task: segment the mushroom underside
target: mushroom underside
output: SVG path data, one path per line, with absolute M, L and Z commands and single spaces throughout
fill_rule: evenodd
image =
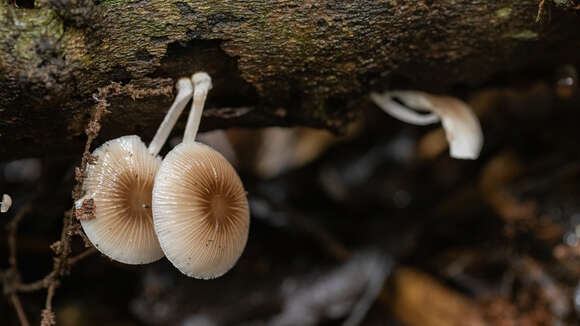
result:
M 219 277 L 233 267 L 243 251 L 247 240 L 249 229 L 249 210 L 244 188 L 235 170 L 222 155 L 208 146 L 197 143 L 183 143 L 175 147 L 164 159 L 157 176 L 153 193 L 153 207 L 154 223 L 161 247 L 170 261 L 183 273 L 192 277 L 204 279 Z
M 143 264 L 155 261 L 163 257 L 163 252 L 160 247 L 153 227 L 151 195 L 156 174 L 162 160 L 149 154 L 147 148 L 138 136 L 125 136 L 107 142 L 93 152 L 98 160 L 87 168 L 87 176 L 83 185 L 86 192 L 84 199 L 92 199 L 94 203 L 94 218 L 82 220 L 80 222 L 88 238 L 99 251 L 114 260 L 129 264 Z

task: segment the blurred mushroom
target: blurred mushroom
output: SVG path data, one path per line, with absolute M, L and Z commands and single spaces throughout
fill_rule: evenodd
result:
M 466 103 L 456 98 L 443 96 L 436 96 L 417 91 L 391 91 L 381 94 L 371 93 L 370 97 L 383 111 L 404 122 L 417 125 L 427 125 L 435 123 L 441 120 L 448 141 L 450 146 L 450 155 L 455 158 L 462 159 L 474 159 L 478 158 L 483 144 L 483 136 L 479 122 L 472 110 Z M 420 114 L 409 109 L 417 111 L 426 111 L 431 113 L 424 114 Z
M 184 141 L 168 153 L 161 166 L 157 175 L 153 192 L 153 209 L 154 223 L 161 247 L 171 263 L 183 273 L 191 277 L 206 279 L 219 277 L 232 268 L 245 248 L 249 229 L 249 208 L 242 182 L 234 169 L 222 155 L 208 146 L 195 141 L 206 96 L 211 87 L 211 80 L 207 73 L 197 73 L 192 77 L 194 84 L 194 97 L 184 136 Z
M 262 129 L 260 133 L 261 143 L 256 149 L 256 160 L 254 168 L 256 174 L 265 179 L 272 178 L 277 176 L 292 169 L 303 166 L 314 160 L 322 154 L 328 147 L 337 142 L 339 138 L 324 130 L 319 130 L 307 128 L 284 128 L 272 127 Z
M 2 199 L 2 200 L 0 203 L 0 213 L 6 213 L 10 208 L 12 204 L 12 198 L 7 194 L 3 194 Z
M 88 238 L 99 251 L 114 260 L 129 264 L 143 264 L 152 262 L 162 258 L 163 254 L 154 231 L 151 208 L 152 192 L 155 177 L 162 160 L 157 155 L 178 118 L 193 93 L 190 79 L 180 79 L 177 84 L 178 94 L 148 149 L 137 135 L 124 136 L 107 142 L 95 150 L 92 154 L 96 159 L 94 163 L 88 165 L 83 186 L 86 195 L 76 202 L 76 214 Z
M 578 74 L 576 68 L 572 65 L 563 65 L 557 69 L 556 74 L 556 79 L 555 90 L 558 97 L 565 99 L 572 97 L 577 91 L 578 87 Z
M 227 135 L 226 131 L 222 130 L 214 130 L 207 132 L 198 134 L 197 138 L 200 142 L 209 146 L 215 149 L 223 155 L 231 164 L 236 165 L 237 161 L 236 153 Z
M 390 279 L 391 286 L 390 303 L 392 312 L 402 324 L 410 326 L 421 326 L 425 325 L 440 326 L 459 325 L 480 326 L 487 325 L 476 304 L 473 300 L 447 287 L 431 276 L 420 271 L 406 267 L 401 267 L 394 272 Z

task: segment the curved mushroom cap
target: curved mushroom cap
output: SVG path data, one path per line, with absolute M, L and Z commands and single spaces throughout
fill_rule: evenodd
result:
M 2 199 L 0 203 L 0 213 L 6 213 L 10 208 L 12 204 L 12 198 L 7 194 L 3 194 Z
M 468 104 L 456 98 L 445 96 L 437 96 L 418 91 L 389 91 L 382 94 L 371 93 L 371 99 L 387 113 L 400 120 L 409 123 L 417 125 L 426 125 L 435 123 L 441 120 L 450 148 L 450 156 L 459 159 L 477 159 L 481 151 L 483 144 L 483 135 L 479 121 Z M 421 115 L 404 107 L 406 106 L 411 109 L 421 111 L 431 111 L 431 113 Z M 398 98 L 404 105 L 399 104 L 393 99 Z
M 155 261 L 164 256 L 154 230 L 151 207 L 152 191 L 155 177 L 161 163 L 161 159 L 148 153 L 147 148 L 138 136 L 131 135 L 122 137 L 108 141 L 94 151 L 92 155 L 97 157 L 96 163 L 87 165 L 87 174 L 83 186 L 86 194 L 79 202 L 91 198 L 94 202 L 94 217 L 80 221 L 83 228 L 88 238 L 99 251 L 114 260 L 129 264 L 143 264 Z M 77 203 L 77 207 L 83 206 L 83 202 Z
M 161 246 L 167 257 L 181 272 L 191 277 L 209 279 L 221 276 L 234 266 L 245 247 L 249 230 L 249 210 L 246 195 L 241 181 L 235 170 L 221 154 L 210 147 L 197 142 L 179 144 L 165 157 L 157 175 L 153 192 L 153 208 L 154 224 Z

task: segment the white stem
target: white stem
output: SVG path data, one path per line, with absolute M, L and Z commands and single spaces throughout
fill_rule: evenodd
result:
M 149 153 L 154 156 L 158 154 L 165 143 L 168 137 L 189 100 L 191 99 L 193 92 L 193 87 L 190 79 L 186 78 L 181 78 L 176 84 L 176 88 L 178 93 L 172 105 L 164 118 L 148 148 Z
M 212 87 L 211 77 L 206 72 L 198 72 L 191 77 L 194 85 L 194 91 L 192 107 L 186 125 L 183 142 L 194 143 L 198 130 L 207 94 Z
M 407 108 L 394 101 L 391 96 L 384 96 L 373 92 L 370 95 L 371 99 L 385 112 L 397 119 L 410 124 L 419 125 L 427 125 L 439 122 L 440 120 L 439 116 L 435 113 L 423 114 L 418 113 Z

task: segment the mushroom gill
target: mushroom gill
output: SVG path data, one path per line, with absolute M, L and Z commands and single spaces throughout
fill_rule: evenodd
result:
M 96 162 L 87 166 L 87 176 L 83 184 L 86 194 L 76 205 L 80 208 L 91 205 L 94 215 L 89 218 L 80 219 L 80 222 L 88 238 L 99 251 L 114 260 L 129 264 L 141 264 L 153 262 L 164 256 L 160 247 L 154 230 L 151 206 L 153 185 L 157 171 L 161 163 L 161 159 L 150 154 L 147 148 L 138 136 L 133 135 L 110 140 L 94 151 L 92 155 L 96 157 Z M 85 205 L 91 199 L 90 205 Z
M 153 206 L 154 224 L 161 246 L 167 257 L 182 273 L 195 278 L 207 279 L 219 277 L 233 267 L 245 248 L 249 227 L 249 210 L 245 192 L 241 180 L 232 166 L 221 154 L 210 147 L 197 142 L 186 142 L 178 145 L 166 156 L 158 173 L 153 192 Z

